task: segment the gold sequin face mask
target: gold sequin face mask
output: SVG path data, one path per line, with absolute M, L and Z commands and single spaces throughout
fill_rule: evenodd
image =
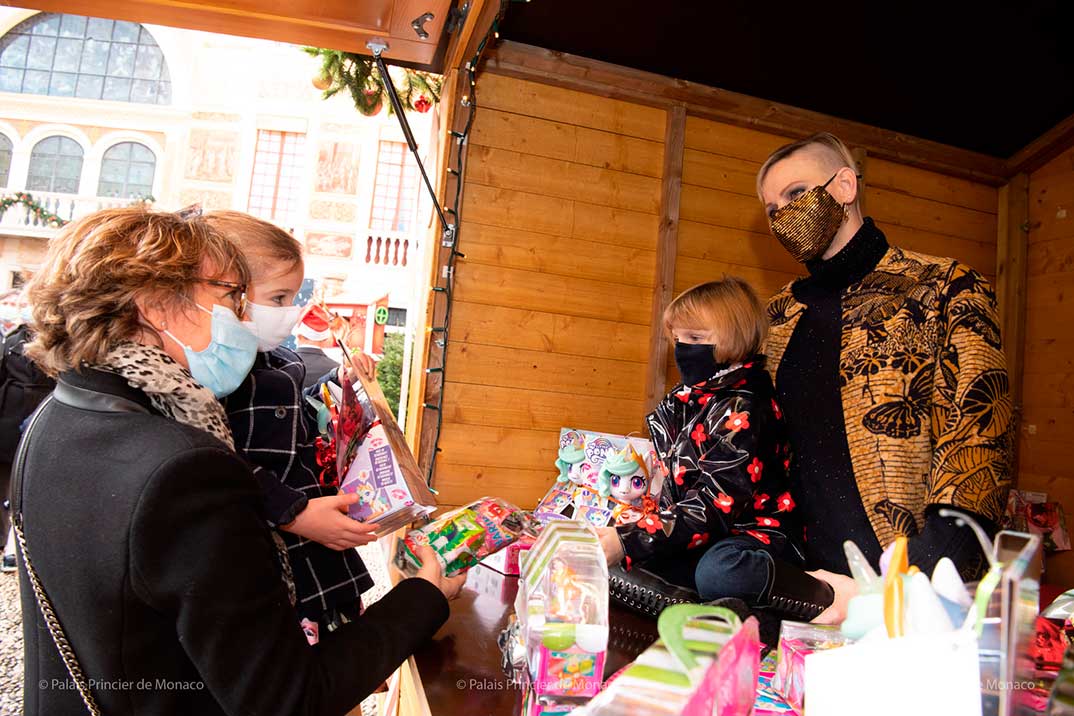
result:
M 805 263 L 818 257 L 829 247 L 846 216 L 846 207 L 841 204 L 825 189 L 837 175 L 833 175 L 827 182 L 804 193 L 781 208 L 775 210 L 770 220 L 771 231 L 789 253 L 800 263 Z

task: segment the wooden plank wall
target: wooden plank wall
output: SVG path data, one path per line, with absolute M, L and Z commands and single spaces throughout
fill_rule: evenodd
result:
M 1019 484 L 1022 489 L 1044 491 L 1064 505 L 1069 529 L 1074 530 L 1074 462 L 1071 458 L 1071 446 L 1074 442 L 1074 146 L 1029 176 L 1029 233 L 1023 388 L 1023 416 L 1019 447 L 1020 467 Z M 1046 581 L 1067 586 L 1074 584 L 1074 552 L 1063 552 L 1048 556 Z
M 442 505 L 458 505 L 490 493 L 531 508 L 551 483 L 559 428 L 564 425 L 621 433 L 642 430 L 667 111 L 487 72 L 478 79 L 479 102 L 466 171 L 460 245 L 465 257 L 458 269 L 446 378 L 444 423 L 435 482 Z M 755 171 L 769 152 L 786 141 L 783 137 L 687 116 L 674 290 L 732 273 L 746 277 L 765 298 L 797 275 L 799 267 L 769 234 L 754 188 Z M 910 249 L 952 256 L 968 262 L 990 277 L 995 276 L 997 189 L 872 158 L 868 162 L 866 205 L 892 240 Z
M 666 115 L 665 111 L 485 73 L 479 78 L 477 114 L 468 154 L 459 246 L 465 256 L 458 268 L 446 375 L 444 423 L 434 484 L 444 505 L 457 505 L 490 493 L 532 508 L 553 479 L 559 427 L 566 425 L 623 433 L 642 430 L 644 396 Z

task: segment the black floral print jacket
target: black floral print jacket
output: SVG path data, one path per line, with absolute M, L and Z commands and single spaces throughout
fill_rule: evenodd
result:
M 791 513 L 794 507 L 787 480 L 790 451 L 786 428 L 763 357 L 757 356 L 744 364 L 733 366 L 702 383 L 692 386 L 680 385 L 665 397 L 646 421 L 665 477 L 658 510 L 645 516 L 635 524 L 619 527 L 628 565 L 673 552 L 701 548 L 733 534 L 746 534 L 778 551 L 786 547 L 794 529 Z

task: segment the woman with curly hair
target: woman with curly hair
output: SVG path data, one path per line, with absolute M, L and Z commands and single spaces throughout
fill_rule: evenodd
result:
M 102 211 L 69 225 L 51 242 L 47 260 L 29 288 L 37 334 L 27 353 L 59 383 L 27 427 L 13 473 L 13 515 L 19 541 L 25 648 L 24 712 L 29 716 L 80 713 L 145 714 L 342 714 L 354 707 L 447 619 L 448 602 L 461 585 L 443 578 L 434 557 L 418 578 L 404 580 L 360 617 L 309 646 L 301 628 L 286 581 L 288 569 L 262 515 L 262 495 L 247 463 L 236 455 L 226 415 L 218 399 L 239 386 L 253 362 L 258 340 L 241 323 L 249 272 L 238 249 L 201 218 L 132 208 Z

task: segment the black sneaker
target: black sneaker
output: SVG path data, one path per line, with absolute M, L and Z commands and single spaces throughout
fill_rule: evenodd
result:
M 17 568 L 15 555 L 11 554 L 5 554 L 0 565 L 0 572 L 8 573 L 9 572 L 15 572 Z

